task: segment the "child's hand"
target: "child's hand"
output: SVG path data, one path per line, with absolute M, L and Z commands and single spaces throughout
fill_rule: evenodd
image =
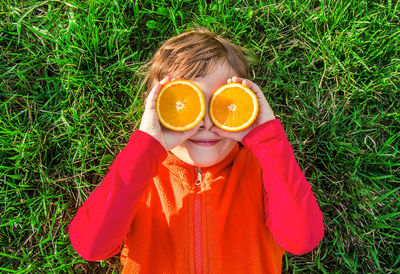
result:
M 157 96 L 159 92 L 163 85 L 172 80 L 171 78 L 167 76 L 153 87 L 148 96 L 146 101 L 145 110 L 143 114 L 139 130 L 143 131 L 152 136 L 160 142 L 164 148 L 168 151 L 180 144 L 197 133 L 198 129 L 205 123 L 202 121 L 195 127 L 189 130 L 183 132 L 170 130 L 164 127 L 160 124 L 158 116 L 156 110 L 156 102 Z
M 227 83 L 231 83 L 233 82 L 240 83 L 249 88 L 255 93 L 258 99 L 259 107 L 259 112 L 255 122 L 251 126 L 244 130 L 237 132 L 231 132 L 223 130 L 219 128 L 214 125 L 210 130 L 211 131 L 223 137 L 232 139 L 241 142 L 244 136 L 257 126 L 262 124 L 268 121 L 275 119 L 274 113 L 271 108 L 264 95 L 258 86 L 254 83 L 247 79 L 237 77 L 233 77 L 227 80 Z

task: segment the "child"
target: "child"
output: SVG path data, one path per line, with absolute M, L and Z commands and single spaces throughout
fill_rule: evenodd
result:
M 134 131 L 126 147 L 118 154 L 103 182 L 90 196 L 77 213 L 70 226 L 69 233 L 72 244 L 78 253 L 87 260 L 93 261 L 106 259 L 120 252 L 124 273 L 281 273 L 282 256 L 285 251 L 295 254 L 304 254 L 317 246 L 324 234 L 322 214 L 310 187 L 296 161 L 279 119 L 275 119 L 274 115 L 262 92 L 256 84 L 248 80 L 249 74 L 246 56 L 241 48 L 204 29 L 199 29 L 179 35 L 165 42 L 149 62 L 148 82 L 150 90 L 139 130 Z M 254 91 L 259 101 L 259 112 L 256 122 L 248 129 L 234 133 L 224 131 L 214 126 L 207 112 L 201 122 L 194 128 L 185 132 L 175 132 L 160 126 L 155 109 L 155 102 L 159 89 L 173 78 L 193 80 L 203 91 L 207 106 L 213 92 L 221 85 L 232 82 L 240 82 Z

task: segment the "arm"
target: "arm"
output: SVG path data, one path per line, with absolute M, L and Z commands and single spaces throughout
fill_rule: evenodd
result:
M 323 237 L 324 231 L 323 217 L 309 184 L 295 159 L 293 150 L 284 132 L 284 129 L 279 119 L 274 119 L 263 124 L 257 127 L 247 134 L 242 140 L 242 144 L 253 152 L 257 158 L 262 169 L 264 194 L 264 204 L 266 220 L 266 224 L 269 228 L 278 244 L 287 251 L 296 255 L 307 253 L 317 246 Z
M 184 132 L 175 132 L 161 127 L 155 108 L 157 95 L 163 85 L 172 79 L 167 76 L 153 87 L 148 96 L 140 126 L 140 130 L 135 131 L 126 147 L 117 156 L 103 182 L 90 196 L 77 213 L 70 226 L 69 233 L 71 242 L 76 251 L 85 259 L 94 261 L 111 257 L 119 252 L 125 236 L 128 233 L 141 197 L 147 188 L 150 179 L 157 174 L 159 164 L 166 158 L 168 151 L 194 135 L 202 124 L 201 122 L 194 128 Z
M 160 163 L 165 159 L 167 154 L 165 149 L 158 141 L 142 131 L 137 130 L 131 137 L 127 146 L 118 154 L 104 180 L 100 186 L 93 192 L 78 211 L 69 228 L 69 236 L 72 244 L 76 251 L 85 259 L 91 261 L 106 259 L 118 253 L 120 249 L 125 236 L 128 233 L 138 205 L 141 197 L 147 188 L 149 180 L 156 175 Z

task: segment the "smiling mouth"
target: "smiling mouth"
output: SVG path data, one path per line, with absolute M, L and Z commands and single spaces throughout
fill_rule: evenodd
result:
M 195 144 L 200 146 L 204 146 L 209 147 L 207 146 L 212 146 L 218 143 L 221 140 L 194 140 L 190 139 L 188 140 Z

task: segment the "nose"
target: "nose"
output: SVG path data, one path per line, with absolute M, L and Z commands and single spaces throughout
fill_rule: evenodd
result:
M 213 123 L 209 115 L 209 112 L 207 107 L 205 114 L 203 118 L 203 126 L 202 124 L 201 128 L 209 130 L 213 125 Z
M 201 127 L 199 128 L 203 129 L 208 130 L 214 125 L 210 117 L 209 112 L 209 106 L 211 98 L 210 98 L 212 93 L 208 91 L 204 92 L 204 91 L 206 87 L 203 87 L 203 94 L 205 99 L 205 103 L 206 107 L 205 114 L 202 120 L 203 123 Z

